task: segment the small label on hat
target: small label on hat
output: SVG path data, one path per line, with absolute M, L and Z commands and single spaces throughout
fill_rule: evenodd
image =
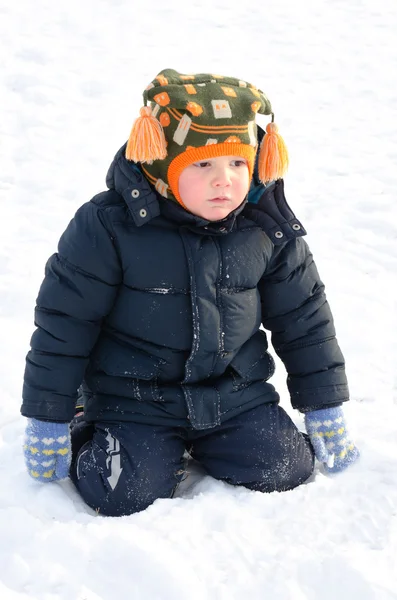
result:
M 177 128 L 174 133 L 173 139 L 177 144 L 182 146 L 185 141 L 191 125 L 193 120 L 186 114 L 184 114 Z
M 185 84 L 184 86 L 186 90 L 189 95 L 193 95 L 197 94 L 196 88 L 195 88 L 193 84 Z
M 161 108 L 159 104 L 155 104 L 154 108 L 152 110 L 152 116 L 157 117 L 157 115 L 160 109 Z
M 168 198 L 167 189 L 168 191 L 168 186 L 163 180 L 159 179 L 157 179 L 155 186 L 155 188 L 163 197 Z
M 237 97 L 237 95 L 235 91 L 232 87 L 222 86 L 221 87 L 222 91 L 226 94 L 225 95 L 232 97 Z
M 217 142 L 219 141 L 215 138 L 208 138 L 206 144 L 207 145 L 211 145 L 219 143 Z
M 248 123 L 248 132 L 250 141 L 250 145 L 254 147 L 257 145 L 256 126 L 255 121 L 251 121 L 249 122 Z
M 212 100 L 211 103 L 213 108 L 214 116 L 216 119 L 227 118 L 231 118 L 232 114 L 230 105 L 228 101 L 223 99 L 218 99 L 220 100 Z

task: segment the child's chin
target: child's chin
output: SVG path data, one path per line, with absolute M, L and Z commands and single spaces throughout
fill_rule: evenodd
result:
M 210 221 L 216 221 L 221 220 L 227 217 L 232 211 L 231 209 L 221 208 L 214 208 L 209 211 L 206 211 L 205 215 L 203 215 L 204 218 Z

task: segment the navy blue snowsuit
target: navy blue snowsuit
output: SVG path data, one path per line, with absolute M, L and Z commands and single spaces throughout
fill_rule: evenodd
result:
M 311 254 L 302 236 L 305 231 L 286 203 L 282 180 L 265 188 L 254 179 L 249 202 L 220 222 L 209 222 L 160 197 L 143 176 L 138 166 L 125 160 L 123 147 L 114 158 L 107 177 L 108 191 L 99 194 L 80 208 L 59 241 L 58 252 L 49 259 L 37 301 L 34 332 L 27 358 L 21 413 L 27 417 L 68 422 L 73 418 L 78 388 L 83 395 L 86 424 L 75 429 L 72 477 L 88 504 L 107 514 L 126 514 L 144 508 L 157 497 L 170 496 L 183 469 L 182 457 L 185 447 L 216 477 L 266 491 L 292 488 L 309 477 L 314 463 L 310 445 L 278 405 L 279 395 L 268 381 L 274 371 L 274 362 L 267 349 L 267 339 L 261 325 L 272 332 L 272 344 L 286 366 L 292 405 L 303 412 L 340 403 L 349 399 L 343 357 L 336 341 L 332 316 Z M 138 499 L 137 484 L 150 473 L 152 481 Z M 136 471 L 144 448 L 150 448 L 142 475 Z M 244 459 L 239 467 L 233 455 Z

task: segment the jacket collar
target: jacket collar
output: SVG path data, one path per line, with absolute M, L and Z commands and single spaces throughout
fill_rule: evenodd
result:
M 160 208 L 157 194 L 143 175 L 137 164 L 128 161 L 125 157 L 126 143 L 117 153 L 108 171 L 106 179 L 106 183 L 109 189 L 113 189 L 122 196 L 136 225 L 141 226 L 160 215 Z

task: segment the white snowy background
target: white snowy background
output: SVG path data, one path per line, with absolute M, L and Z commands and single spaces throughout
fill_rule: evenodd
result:
M 0 599 L 5 600 L 246 600 L 389 600 L 397 598 L 397 308 L 396 304 L 397 262 L 397 0 L 254 0 L 250 2 L 155 0 L 0 0 L 0 561 Z M 289 493 L 264 495 L 218 482 L 194 471 L 175 500 L 160 500 L 141 514 L 115 519 L 96 516 L 79 498 L 70 483 L 39 485 L 25 474 L 21 450 L 25 422 L 19 415 L 24 360 L 33 328 L 33 310 L 46 259 L 55 251 L 57 240 L 78 207 L 104 188 L 104 178 L 111 159 L 127 137 L 140 108 L 142 90 L 163 67 L 186 72 L 213 72 L 241 77 L 262 88 L 272 101 L 278 125 L 290 149 L 291 166 L 285 182 L 288 201 L 304 225 L 333 309 L 339 341 L 346 357 L 352 400 L 346 408 L 350 428 L 363 456 L 358 465 L 332 479 L 317 471 L 312 481 Z M 281 364 L 274 381 L 283 396 L 283 404 L 299 426 L 304 426 L 300 415 L 291 411 Z

